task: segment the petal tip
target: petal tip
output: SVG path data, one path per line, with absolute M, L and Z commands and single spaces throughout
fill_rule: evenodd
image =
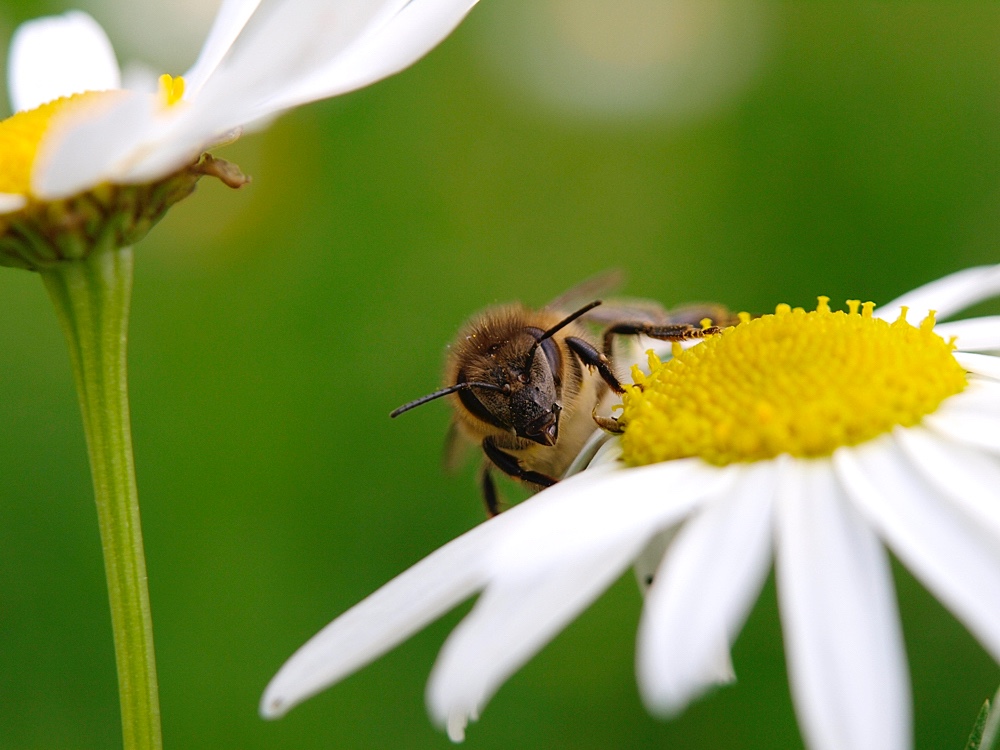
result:
M 458 744 L 463 742 L 465 738 L 465 732 L 469 718 L 465 712 L 453 712 L 448 716 L 446 728 L 449 739 L 454 743 Z
M 266 720 L 273 720 L 281 718 L 292 708 L 294 703 L 269 686 L 265 691 L 261 699 L 259 707 L 259 715 Z

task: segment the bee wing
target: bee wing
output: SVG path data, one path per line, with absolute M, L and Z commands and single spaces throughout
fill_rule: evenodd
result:
M 621 269 L 607 269 L 579 283 L 547 304 L 545 308 L 565 312 L 572 312 L 598 299 L 603 299 L 603 304 L 584 314 L 582 322 L 601 327 L 624 321 L 643 322 L 661 325 L 676 323 L 686 323 L 701 306 L 693 306 L 689 308 L 678 309 L 678 320 L 674 320 L 673 310 L 669 312 L 658 302 L 641 298 L 607 297 L 623 288 L 627 274 Z M 702 315 L 692 321 L 696 323 L 706 316 Z
M 641 322 L 661 325 L 671 323 L 670 315 L 661 304 L 652 300 L 637 298 L 612 298 L 604 301 L 602 305 L 588 312 L 582 320 L 591 325 L 603 327 L 626 321 L 631 322 Z
M 445 437 L 442 458 L 442 463 L 445 473 L 454 474 L 466 463 L 475 444 L 467 438 L 458 430 L 453 421 L 449 426 Z
M 714 325 L 723 326 L 735 325 L 739 318 L 723 305 L 712 303 L 695 303 L 667 309 L 655 301 L 637 298 L 613 298 L 586 314 L 582 321 L 597 326 L 607 326 L 623 322 L 642 322 L 657 325 L 683 325 L 700 326 L 702 321 L 706 318 L 710 319 Z
M 546 306 L 547 309 L 569 312 L 575 311 L 587 304 L 618 290 L 624 285 L 626 278 L 625 272 L 620 269 L 607 269 L 581 282 L 549 302 Z M 591 318 L 594 313 L 588 313 L 586 317 Z

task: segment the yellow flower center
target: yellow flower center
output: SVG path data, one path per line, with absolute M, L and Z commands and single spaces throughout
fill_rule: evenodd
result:
M 650 352 L 651 373 L 648 377 L 633 367 L 635 385 L 626 387 L 621 421 L 625 430 L 622 441 L 625 462 L 633 466 L 695 456 L 717 465 L 768 459 L 784 453 L 799 457 L 825 457 L 841 446 L 859 444 L 899 426 L 912 426 L 937 409 L 942 401 L 966 388 L 966 373 L 953 356 L 954 346 L 933 332 L 933 312 L 917 328 L 906 321 L 906 308 L 893 324 L 871 316 L 874 304 L 848 301 L 849 311 L 831 311 L 824 296 L 814 312 L 779 304 L 774 314 L 752 319 L 742 313 L 741 323 L 685 351 L 675 345 L 672 358 L 662 363 Z
M 31 195 L 31 175 L 42 141 L 52 130 L 54 124 L 67 114 L 78 112 L 82 109 L 105 105 L 115 97 L 121 95 L 121 90 L 87 92 L 57 99 L 30 110 L 22 111 L 0 122 L 0 193 Z M 159 97 L 165 107 L 172 107 L 182 100 L 185 85 L 184 78 L 164 75 L 159 78 Z

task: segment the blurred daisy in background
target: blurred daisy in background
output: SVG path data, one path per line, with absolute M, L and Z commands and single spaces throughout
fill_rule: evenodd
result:
M 222 4 L 195 64 L 182 76 L 162 75 L 156 92 L 123 88 L 119 65 L 106 34 L 89 15 L 76 11 L 20 25 L 11 42 L 8 66 L 9 91 L 15 115 L 0 123 L 0 215 L 26 211 L 31 228 L 46 236 L 60 234 L 60 227 L 73 224 L 80 206 L 71 206 L 55 220 L 32 215 L 31 207 L 76 196 L 103 185 L 155 185 L 154 195 L 95 196 L 104 211 L 128 213 L 132 225 L 123 229 L 120 244 L 132 244 L 175 202 L 189 193 L 198 177 L 207 172 L 235 186 L 244 180 L 236 170 L 210 159 L 197 163 L 204 151 L 263 125 L 289 108 L 360 88 L 408 67 L 442 40 L 463 18 L 477 0 L 382 0 L 378 2 L 313 0 L 228 0 Z M 40 249 L 9 215 L 0 220 L 5 235 L 0 262 L 32 268 L 78 253 L 57 240 Z M 142 204 L 137 216 L 132 204 Z
M 332 622 L 292 656 L 270 683 L 260 703 L 263 716 L 273 718 L 374 659 L 461 602 L 480 592 L 476 606 L 448 637 L 431 675 L 426 699 L 433 718 L 457 742 L 501 684 L 633 564 L 646 597 L 638 635 L 637 673 L 643 699 L 653 713 L 675 715 L 710 687 L 735 679 L 729 651 L 774 563 L 792 694 L 803 735 L 812 750 L 843 748 L 894 750 L 912 746 L 911 698 L 907 665 L 887 546 L 1000 662 L 1000 358 L 984 352 L 1000 350 L 1000 316 L 935 323 L 1000 291 L 1000 266 L 971 268 L 918 289 L 876 311 L 871 303 L 849 302 L 847 311 L 832 311 L 824 297 L 813 312 L 780 305 L 774 314 L 749 319 L 662 362 L 652 355 L 650 375 L 635 369 L 620 419 L 624 434 L 608 439 L 587 468 L 442 547 Z
M 771 33 L 770 11 L 764 3 L 727 0 L 622 0 L 612 4 L 599 0 L 513 0 L 484 9 L 490 32 L 481 45 L 501 79 L 533 96 L 540 105 L 577 119 L 630 123 L 641 122 L 681 123 L 695 120 L 732 104 L 750 87 L 766 59 Z
M 131 86 L 123 78 L 116 55 L 102 27 L 88 14 L 75 11 L 22 23 L 11 40 L 8 64 L 8 91 L 15 114 L 0 123 L 0 264 L 39 272 L 67 338 L 83 417 L 106 569 L 119 682 L 124 747 L 128 750 L 162 748 L 151 616 L 131 441 L 126 360 L 134 260 L 132 248 L 172 206 L 192 193 L 201 176 L 211 175 L 236 188 L 248 180 L 237 168 L 205 153 L 299 105 L 357 89 L 406 68 L 429 51 L 459 23 L 477 0 L 223 0 L 195 64 L 182 76 L 136 76 Z

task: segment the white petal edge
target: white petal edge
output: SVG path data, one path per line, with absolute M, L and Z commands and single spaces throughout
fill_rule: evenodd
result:
M 918 323 L 932 310 L 936 311 L 938 319 L 944 319 L 978 302 L 1000 293 L 1000 265 L 968 268 L 924 285 L 876 309 L 875 316 L 888 320 L 896 320 L 903 305 L 910 309 L 908 319 Z
M 855 448 L 841 448 L 834 454 L 834 465 L 852 500 L 875 528 L 884 541 L 921 582 L 960 620 L 996 659 L 1000 661 L 1000 548 L 992 537 L 961 508 L 940 495 L 921 478 L 890 435 Z
M 322 69 L 303 81 L 278 92 L 276 96 L 262 105 L 262 114 L 279 111 L 308 102 L 356 90 L 399 72 L 415 63 L 445 39 L 461 22 L 479 0 L 412 0 L 383 25 L 373 27 Z
M 987 376 L 981 376 L 969 370 L 966 387 L 962 391 L 943 400 L 936 410 L 925 417 L 925 421 L 945 415 L 959 414 L 996 419 L 1000 424 L 1000 381 Z M 973 356 L 972 354 L 958 353 L 964 356 Z
M 938 324 L 935 328 L 935 332 L 947 341 L 954 336 L 956 340 L 956 346 L 959 351 L 973 352 L 978 351 L 993 351 L 1000 350 L 1000 316 L 985 316 Z
M 1000 542 L 1000 460 L 979 450 L 952 442 L 920 427 L 898 428 L 894 431 L 895 438 L 917 472 L 923 475 L 936 490 L 987 527 L 994 538 Z
M 1000 456 L 1000 420 L 996 415 L 987 413 L 977 413 L 970 408 L 972 404 L 965 405 L 944 403 L 935 413 L 923 417 L 923 425 L 939 435 L 958 443 L 982 449 Z M 957 396 L 950 400 L 954 402 Z
M 223 0 L 197 59 L 193 66 L 184 74 L 185 84 L 185 98 L 190 99 L 198 94 L 206 81 L 216 69 L 260 4 L 262 0 Z
M 612 436 L 602 430 L 596 430 L 588 439 L 565 472 L 562 478 L 567 478 L 581 472 L 589 466 L 595 459 L 601 448 L 613 438 Z
M 87 91 L 109 90 L 120 87 L 120 72 L 111 43 L 101 26 L 90 16 L 80 11 L 71 11 L 62 15 L 39 18 L 24 23 L 16 31 L 11 42 L 8 64 L 8 86 L 14 111 L 31 109 L 57 98 Z
M 682 526 L 668 550 L 648 592 L 638 632 L 637 671 L 641 692 L 650 711 L 674 716 L 708 688 L 735 680 L 728 650 L 757 598 L 770 569 L 772 541 L 772 505 L 777 483 L 775 462 L 762 462 L 746 467 L 730 467 L 738 473 L 732 493 L 709 500 Z
M 966 388 L 961 392 L 943 401 L 937 413 L 946 409 L 950 410 L 971 411 L 982 414 L 993 414 L 1000 415 L 1000 382 L 988 377 L 981 377 L 973 372 L 968 378 Z
M 505 533 L 503 541 L 490 551 L 487 561 L 493 578 L 515 575 L 521 570 L 556 564 L 565 557 L 578 557 L 592 549 L 602 549 L 615 540 L 631 538 L 638 533 L 648 540 L 661 530 L 681 520 L 705 499 L 721 492 L 733 482 L 733 473 L 707 464 L 698 459 L 682 459 L 642 467 L 622 468 L 615 464 L 605 464 L 564 480 L 503 514 L 517 519 Z
M 19 210 L 27 204 L 27 199 L 24 195 L 16 194 L 0 193 L 0 215 L 14 212 Z
M 283 2 L 273 0 L 260 6 L 246 24 L 210 77 L 206 79 L 198 96 L 191 100 L 193 106 L 192 117 L 197 129 L 224 130 L 245 125 L 275 112 L 260 105 L 308 79 L 335 59 L 373 25 L 398 12 L 407 0 L 339 0 L 299 0 Z
M 967 370 L 982 376 L 1000 380 L 1000 357 L 989 355 L 970 352 L 958 351 L 954 355 L 959 364 Z
M 617 579 L 640 550 L 646 538 L 634 537 L 627 540 L 618 540 L 607 547 L 579 557 L 567 557 L 554 564 L 531 570 L 522 570 L 519 575 L 491 583 L 470 613 L 451 634 L 441 651 L 430 677 L 427 692 L 428 709 L 437 723 L 446 729 L 454 742 L 462 742 L 467 722 L 478 718 L 486 703 L 505 680 L 533 656 L 613 582 Z
M 912 730 L 908 671 L 889 564 L 884 549 L 863 518 L 847 500 L 828 460 L 805 461 L 788 459 L 781 467 L 776 515 L 776 577 L 791 689 L 801 729 L 811 750 L 904 750 L 910 747 Z
M 293 654 L 269 683 L 262 697 L 259 711 L 264 718 L 273 719 L 284 715 L 294 706 L 374 660 L 481 589 L 487 581 L 482 565 L 483 549 L 494 541 L 505 525 L 505 514 L 475 528 L 442 547 L 395 578 L 330 623 Z

